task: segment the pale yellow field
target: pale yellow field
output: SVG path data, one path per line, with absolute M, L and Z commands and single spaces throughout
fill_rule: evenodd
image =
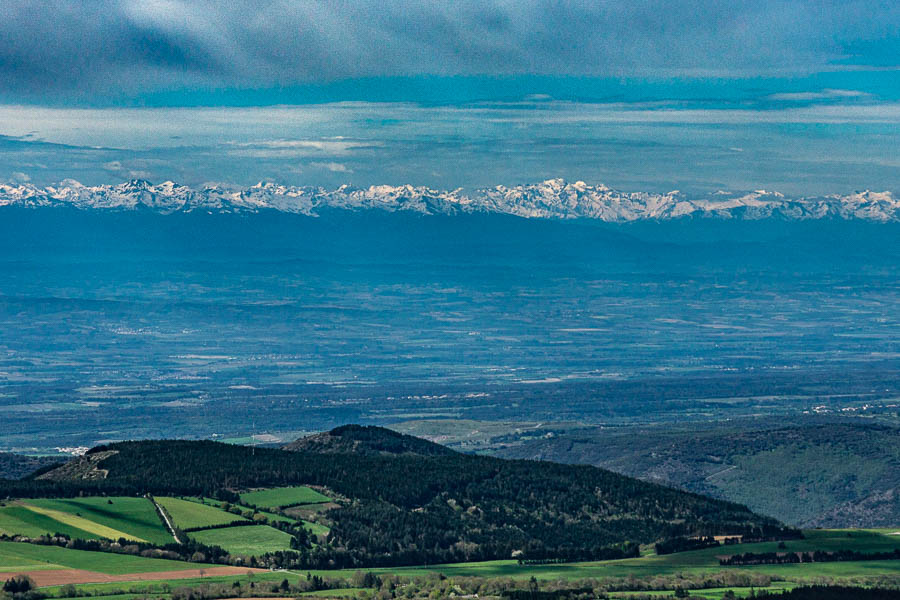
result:
M 34 506 L 23 502 L 22 506 L 33 512 L 44 515 L 66 524 L 112 540 L 123 538 L 133 541 L 140 542 L 147 542 L 145 540 L 115 529 L 72 514 L 56 510 Z

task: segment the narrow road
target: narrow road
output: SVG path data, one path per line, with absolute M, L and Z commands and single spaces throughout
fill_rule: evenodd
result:
M 703 480 L 708 481 L 715 477 L 725 473 L 734 469 L 738 468 L 737 464 L 729 467 L 712 474 L 708 476 Z
M 154 506 L 158 515 L 160 516 L 164 524 L 176 543 L 180 544 L 183 542 L 178 539 L 175 529 L 169 518 L 169 517 L 165 510 L 158 504 L 153 496 L 148 493 L 145 496 Z

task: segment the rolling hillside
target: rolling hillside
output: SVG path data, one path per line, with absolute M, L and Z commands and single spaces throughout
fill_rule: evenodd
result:
M 900 429 L 858 420 L 814 421 L 787 427 L 780 421 L 732 423 L 703 429 L 674 427 L 618 428 L 587 428 L 529 441 L 497 450 L 499 456 L 594 465 L 639 478 L 745 504 L 753 510 L 799 526 L 846 527 L 889 527 L 900 523 Z
M 330 528 L 326 544 L 302 551 L 297 564 L 306 567 L 379 566 L 496 559 L 514 556 L 535 560 L 616 558 L 632 555 L 640 544 L 690 535 L 727 535 L 758 539 L 797 535 L 772 519 L 756 515 L 743 506 L 662 487 L 592 467 L 464 455 L 438 448 L 429 450 L 433 455 L 289 451 L 190 441 L 147 441 L 114 444 L 96 449 L 81 461 L 87 468 L 63 468 L 42 475 L 43 479 L 24 482 L 4 482 L 0 493 L 13 496 L 74 495 L 84 492 L 98 493 L 217 496 L 238 499 L 236 491 L 284 486 L 310 485 L 339 502 L 323 514 Z M 365 434 L 366 444 L 374 448 L 397 447 L 398 434 L 377 428 L 349 431 Z M 428 442 L 403 439 L 402 444 L 414 443 L 419 450 L 430 447 Z

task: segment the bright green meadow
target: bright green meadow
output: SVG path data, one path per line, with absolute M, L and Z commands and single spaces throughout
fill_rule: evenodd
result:
M 266 525 L 249 525 L 196 531 L 189 533 L 191 538 L 208 545 L 220 546 L 231 554 L 248 556 L 253 555 L 257 556 L 270 552 L 290 549 L 291 535 Z
M 274 488 L 247 492 L 240 495 L 241 503 L 257 506 L 261 508 L 274 508 L 307 504 L 327 503 L 330 499 L 317 491 L 305 486 Z
M 59 499 L 30 499 L 22 502 L 28 505 L 62 514 L 67 514 L 96 523 L 101 526 L 124 533 L 133 538 L 161 545 L 172 542 L 172 538 L 162 524 L 152 503 L 148 499 L 140 497 L 87 497 L 83 498 Z M 103 537 L 111 537 L 107 535 L 99 534 Z
M 176 527 L 183 529 L 204 528 L 222 525 L 240 521 L 247 521 L 243 517 L 227 512 L 216 507 L 189 500 L 171 497 L 156 497 L 155 500 L 168 512 Z

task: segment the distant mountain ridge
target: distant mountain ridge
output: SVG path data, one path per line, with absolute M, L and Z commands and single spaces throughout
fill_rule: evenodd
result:
M 890 192 L 863 191 L 851 194 L 791 198 L 777 192 L 761 190 L 749 192 L 720 192 L 694 197 L 675 190 L 664 194 L 644 192 L 623 192 L 602 185 L 589 185 L 582 181 L 568 182 L 562 179 L 551 179 L 539 183 L 485 188 L 467 194 L 461 190 L 443 191 L 425 187 L 380 185 L 361 188 L 345 185 L 332 190 L 309 186 L 287 186 L 274 183 L 262 183 L 246 188 L 215 185 L 194 188 L 168 181 L 156 185 L 141 179 L 114 185 L 87 186 L 73 180 L 65 180 L 56 186 L 38 187 L 31 184 L 0 184 L 0 206 L 43 207 L 72 207 L 80 209 L 123 210 L 148 210 L 161 213 L 192 212 L 247 213 L 273 211 L 316 216 L 329 209 L 407 211 L 428 215 L 442 214 L 495 213 L 542 219 L 589 219 L 615 223 L 692 218 L 755 220 L 770 218 L 791 220 L 832 219 L 900 222 L 900 200 Z

